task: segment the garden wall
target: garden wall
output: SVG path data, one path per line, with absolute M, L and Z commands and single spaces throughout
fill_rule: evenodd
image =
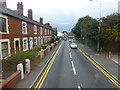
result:
M 19 70 L 17 71 L 9 77 L 7 79 L 1 83 L 0 84 L 0 88 L 4 89 L 5 88 L 13 88 L 21 79 L 21 71 Z

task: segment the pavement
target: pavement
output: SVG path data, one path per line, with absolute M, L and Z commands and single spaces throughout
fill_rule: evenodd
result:
M 111 57 L 110 59 L 107 55 L 99 53 L 98 53 L 95 51 L 91 49 L 87 46 L 80 43 L 77 43 L 79 48 L 82 50 L 96 62 L 106 70 L 114 77 L 119 81 L 120 81 L 120 75 L 119 77 L 120 71 L 119 73 L 120 63 L 118 61 L 119 57 L 118 59 L 118 55 L 113 55 L 112 59 Z
M 73 75 L 71 75 L 71 69 L 70 71 L 68 67 L 65 66 L 67 66 L 71 67 L 70 62 L 67 61 L 70 61 L 68 57 L 66 57 L 66 55 L 69 56 L 69 54 L 67 55 L 68 52 L 65 50 L 67 46 L 62 46 L 62 50 L 59 51 L 64 53 L 58 54 L 57 60 L 59 58 L 61 60 L 58 60 L 55 62 L 56 64 L 52 66 L 55 67 L 53 66 L 57 67 L 53 69 L 54 71 L 51 71 L 50 77 L 48 74 L 49 79 L 47 80 L 51 83 L 49 83 L 45 81 L 47 83 L 43 85 L 44 89 L 46 86 L 55 85 L 58 81 L 59 80 L 60 80 L 59 85 L 55 86 L 61 87 L 65 87 L 65 88 L 67 87 L 68 88 L 69 86 L 73 88 L 76 86 L 71 83 L 70 86 L 68 83 L 70 82 L 69 79 L 70 80 L 75 84 L 76 81 L 75 80 Z M 118 63 L 115 63 L 115 62 L 104 55 L 98 53 L 94 51 L 88 47 L 82 44 L 78 43 L 77 43 L 79 48 L 83 51 L 95 61 L 111 74 L 112 76 L 119 80 L 118 73 L 118 67 L 119 67 Z M 38 79 L 40 75 L 42 72 L 44 66 L 45 68 L 45 66 L 56 51 L 58 48 L 60 44 L 58 45 L 53 49 L 48 54 L 43 60 L 43 62 L 39 64 L 35 67 L 32 70 L 29 74 L 25 74 L 25 78 L 18 83 L 15 87 L 16 88 L 31 88 L 34 84 L 37 79 L 37 77 Z M 82 61 L 80 65 L 80 70 L 79 72 L 79 69 L 77 69 L 80 76 L 77 77 L 78 79 L 77 83 L 78 82 L 79 82 L 79 79 L 81 79 L 80 81 L 82 81 L 83 82 L 83 86 L 86 87 L 90 87 L 89 85 L 91 85 L 90 81 L 92 81 L 92 80 L 89 80 L 89 79 L 92 79 L 89 77 L 87 75 L 87 74 L 86 69 L 87 70 L 90 68 L 87 69 L 87 65 L 89 64 L 86 64 L 86 66 L 82 65 L 86 62 L 86 63 L 90 63 L 87 61 Z M 82 60 L 82 56 L 81 54 L 80 56 L 78 51 L 71 50 L 72 55 L 73 53 L 73 58 L 77 60 L 76 62 L 75 60 L 76 67 L 79 67 L 79 63 L 80 63 L 79 59 L 81 58 Z M 106 76 L 105 78 L 102 74 L 100 76 L 106 81 L 104 82 L 109 82 L 109 80 L 105 80 Z M 99 79 L 96 79 L 96 76 L 88 75 L 91 76 L 94 80 L 94 77 L 96 81 L 97 80 Z M 99 85 L 105 85 L 101 80 L 101 84 L 97 84 Z M 84 77 L 86 76 L 86 78 L 79 78 L 82 76 Z M 67 80 L 66 80 L 67 76 L 69 78 L 67 82 Z M 52 81 L 55 80 L 54 84 L 53 85 Z M 84 85 L 84 82 L 88 85 L 88 86 Z M 57 77 L 55 77 L 53 76 L 57 74 Z M 68 74 L 63 72 L 65 72 L 68 71 Z M 89 72 L 92 74 L 94 74 L 90 71 L 87 72 Z M 63 84 L 63 81 L 66 82 L 66 83 Z M 95 81 L 95 85 L 97 83 L 99 83 Z M 96 70 L 93 66 L 89 66 L 92 67 Z M 82 68 L 86 70 L 84 70 L 81 70 L 81 69 Z M 83 74 L 84 71 L 85 71 L 85 72 L 86 74 Z M 62 75 L 59 74 L 62 72 Z M 88 81 L 87 82 L 87 78 L 87 77 L 88 77 Z M 66 86 L 63 85 L 67 84 Z M 110 84 L 111 86 L 113 85 L 111 84 Z M 59 79 L 62 78 L 61 80 Z M 52 73 L 54 72 L 54 74 Z M 103 87 L 105 86 L 101 86 Z M 69 63 L 66 63 L 67 62 Z M 61 66 L 62 65 L 64 66 Z

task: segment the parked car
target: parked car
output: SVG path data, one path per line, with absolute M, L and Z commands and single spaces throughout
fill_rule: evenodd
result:
M 77 44 L 75 43 L 71 43 L 70 45 L 71 49 L 77 49 Z

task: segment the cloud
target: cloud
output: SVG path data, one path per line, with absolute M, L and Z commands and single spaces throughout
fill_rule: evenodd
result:
M 62 23 L 59 24 L 61 25 L 68 25 L 70 23 L 66 22 L 62 22 Z

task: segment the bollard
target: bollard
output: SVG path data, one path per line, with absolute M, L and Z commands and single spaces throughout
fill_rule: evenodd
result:
M 19 64 L 17 64 L 17 70 L 20 70 L 21 72 L 21 79 L 24 79 L 24 75 L 23 64 L 21 63 Z
M 48 52 L 50 52 L 50 46 L 46 47 L 48 48 Z
M 112 54 L 113 53 L 109 52 L 108 57 L 109 58 L 111 58 Z
M 30 72 L 30 60 L 29 59 L 25 59 L 25 72 L 28 73 Z
M 44 56 L 44 50 L 42 48 L 41 53 L 41 57 L 43 60 Z
M 58 44 L 58 41 L 56 41 L 56 44 Z
M 53 43 L 51 44 L 52 48 L 54 48 L 54 44 Z
M 38 52 L 40 56 L 40 60 L 42 58 L 41 55 L 42 57 L 41 52 L 41 51 Z

